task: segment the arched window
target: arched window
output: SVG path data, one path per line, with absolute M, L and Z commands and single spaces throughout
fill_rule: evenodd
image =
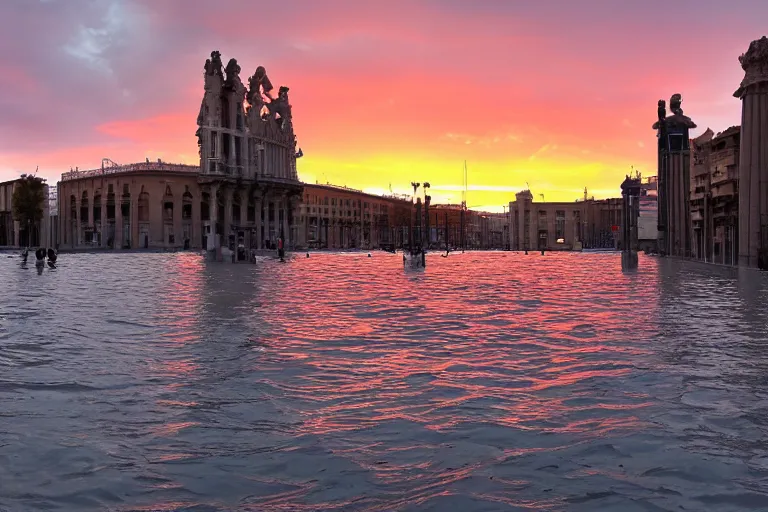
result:
M 139 195 L 138 202 L 138 221 L 143 222 L 149 222 L 149 195 L 146 191 L 142 191 Z
M 192 216 L 192 211 L 193 197 L 189 190 L 188 185 L 182 197 L 182 220 L 191 220 Z

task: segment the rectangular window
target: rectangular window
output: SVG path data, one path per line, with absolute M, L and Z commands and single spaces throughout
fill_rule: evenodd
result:
M 565 211 L 559 210 L 556 213 L 556 222 L 555 231 L 556 239 L 561 239 L 565 238 Z
M 218 138 L 217 132 L 211 132 L 210 139 L 210 152 L 209 157 L 212 158 L 216 158 L 217 152 L 217 136 Z

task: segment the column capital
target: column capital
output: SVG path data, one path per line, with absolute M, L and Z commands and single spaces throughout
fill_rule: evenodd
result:
M 745 71 L 745 75 L 736 92 L 734 92 L 734 97 L 741 98 L 745 95 L 747 87 L 763 82 L 768 82 L 768 37 L 764 36 L 762 38 L 752 41 L 747 51 L 739 57 L 739 61 L 743 70 Z

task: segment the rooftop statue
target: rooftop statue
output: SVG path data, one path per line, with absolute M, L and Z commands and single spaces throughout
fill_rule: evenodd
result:
M 658 108 L 657 112 L 658 116 L 658 123 L 662 123 L 666 117 L 666 104 L 665 100 L 661 99 L 658 102 Z
M 211 51 L 211 58 L 206 60 L 205 67 L 205 71 L 207 75 L 212 75 L 217 74 L 223 76 L 222 68 L 223 64 L 221 59 L 221 55 L 219 51 Z
M 657 116 L 658 120 L 651 126 L 655 131 L 661 128 L 668 129 L 679 129 L 683 128 L 687 129 L 696 128 L 696 125 L 689 117 L 685 116 L 681 107 L 682 97 L 680 93 L 676 93 L 671 96 L 669 104 L 672 115 L 666 117 L 666 112 L 664 100 L 658 100 Z
M 248 95 L 249 103 L 253 104 L 255 102 L 263 104 L 262 94 L 271 100 L 274 99 L 271 94 L 273 86 L 267 75 L 264 66 L 258 66 L 253 76 L 249 77 L 249 90 Z M 254 102 L 250 100 L 253 98 Z
M 291 106 L 288 99 L 288 94 L 289 88 L 285 86 L 281 86 L 279 90 L 278 97 L 266 105 L 269 112 L 269 117 L 276 120 L 280 125 L 281 128 L 284 132 L 290 128 L 292 120 Z
M 676 115 L 683 116 L 683 111 L 681 107 L 682 99 L 681 94 L 677 93 L 673 94 L 670 100 L 670 110 Z
M 228 63 L 225 69 L 226 75 L 225 85 L 227 88 L 234 89 L 237 87 L 240 81 L 239 79 L 239 75 L 241 68 L 238 64 L 236 58 L 231 58 Z

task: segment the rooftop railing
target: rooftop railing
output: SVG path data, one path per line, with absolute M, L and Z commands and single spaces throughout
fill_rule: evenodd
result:
M 108 175 L 145 171 L 176 172 L 180 172 L 198 174 L 200 170 L 199 166 L 182 164 L 177 164 L 161 162 L 143 162 L 132 164 L 109 166 L 88 170 L 77 170 L 66 172 L 61 175 L 61 181 L 68 181 L 81 179 L 98 177 Z

